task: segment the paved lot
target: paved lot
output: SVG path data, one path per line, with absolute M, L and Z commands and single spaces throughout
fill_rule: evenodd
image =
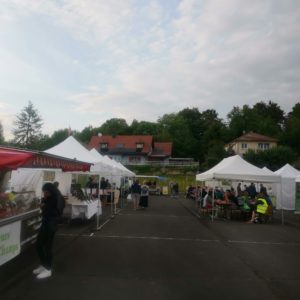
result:
M 91 232 L 89 228 L 64 228 L 57 236 L 55 243 L 56 251 L 54 277 L 39 282 L 34 278 L 23 259 L 14 263 L 15 268 L 19 264 L 23 271 L 1 294 L 1 299 L 104 299 L 258 299 L 299 299 L 300 291 L 300 228 L 296 226 L 283 226 L 279 224 L 254 225 L 236 221 L 217 221 L 213 223 L 197 219 L 190 211 L 192 206 L 190 201 L 183 199 L 172 199 L 164 197 L 153 197 L 150 201 L 150 207 L 143 211 L 134 211 L 128 208 L 121 211 L 117 217 L 109 221 L 98 232 Z M 32 265 L 36 260 L 34 251 L 27 251 L 26 261 Z

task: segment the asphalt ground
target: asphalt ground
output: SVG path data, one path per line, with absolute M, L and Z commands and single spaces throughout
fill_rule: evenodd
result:
M 106 220 L 99 231 L 92 231 L 90 227 L 66 227 L 57 234 L 55 241 L 55 259 L 53 277 L 38 282 L 31 273 L 31 269 L 25 268 L 26 261 L 20 259 L 20 268 L 24 268 L 21 276 L 16 276 L 10 285 L 1 291 L 1 299 L 142 299 L 275 299 L 299 299 L 300 291 L 300 228 L 296 226 L 281 225 L 279 221 L 272 224 L 247 224 L 241 221 L 216 220 L 213 224 L 210 220 L 203 220 L 194 215 L 193 204 L 188 200 L 182 198 L 150 197 L 149 209 L 135 211 L 128 207 L 122 210 L 115 218 Z M 27 251 L 27 265 L 37 261 L 34 251 Z

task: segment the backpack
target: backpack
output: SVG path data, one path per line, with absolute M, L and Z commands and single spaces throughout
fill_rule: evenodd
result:
M 148 187 L 146 186 L 142 186 L 141 191 L 141 195 L 147 195 L 148 193 Z

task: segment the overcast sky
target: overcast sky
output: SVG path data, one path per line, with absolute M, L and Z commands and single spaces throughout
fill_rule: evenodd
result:
M 3 125 L 6 137 L 10 136 L 13 117 L 31 100 L 44 119 L 43 133 L 51 133 L 57 129 L 69 127 L 80 130 L 89 125 L 100 126 L 105 120 L 116 117 L 125 119 L 130 123 L 133 119 L 154 121 L 165 113 L 176 112 L 185 107 L 198 107 L 200 111 L 210 108 L 216 109 L 221 117 L 225 118 L 227 113 L 235 106 L 271 100 L 278 103 L 287 113 L 300 98 L 300 1 L 295 0 L 97 0 L 0 0 L 0 119 Z

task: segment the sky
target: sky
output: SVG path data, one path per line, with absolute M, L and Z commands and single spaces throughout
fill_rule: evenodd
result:
M 200 110 L 215 109 L 223 119 L 234 106 L 252 105 L 260 101 L 275 101 L 287 112 L 299 101 L 300 77 L 300 1 L 292 0 L 108 0 L 0 0 L 0 118 L 6 138 L 10 138 L 16 114 L 31 101 L 44 119 L 43 133 L 51 134 L 55 130 L 70 127 L 79 131 L 89 125 L 97 127 L 110 118 L 124 118 L 130 124 L 133 119 L 155 121 L 166 113 L 176 112 L 187 107 L 196 107 Z

